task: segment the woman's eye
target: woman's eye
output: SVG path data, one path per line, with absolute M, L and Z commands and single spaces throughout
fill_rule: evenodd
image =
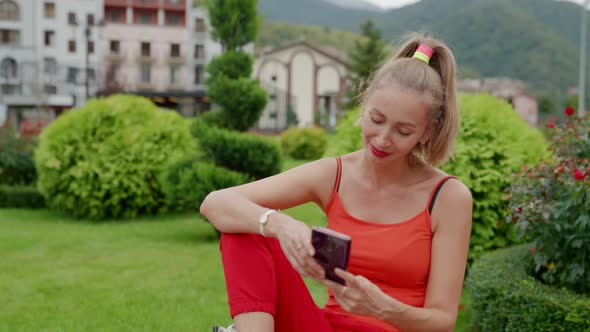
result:
M 372 122 L 376 123 L 377 124 L 383 123 L 383 121 L 375 119 L 376 118 L 371 118 Z
M 402 136 L 408 136 L 412 134 L 408 132 L 398 131 Z

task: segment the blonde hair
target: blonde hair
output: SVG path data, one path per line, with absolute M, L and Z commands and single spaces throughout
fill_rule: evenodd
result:
M 398 52 L 392 58 L 388 60 L 375 72 L 366 89 L 360 96 L 364 107 L 368 98 L 378 89 L 397 84 L 403 88 L 410 89 L 419 93 L 430 95 L 431 111 L 428 115 L 431 135 L 427 143 L 423 144 L 419 143 L 412 152 L 413 156 L 419 157 L 429 164 L 434 166 L 442 164 L 452 156 L 455 140 L 459 130 L 460 120 L 455 87 L 455 71 L 456 63 L 452 52 L 446 44 L 436 39 L 421 34 L 411 33 L 404 38 Z M 429 64 L 418 59 L 412 58 L 417 48 L 422 44 L 429 46 L 434 52 Z

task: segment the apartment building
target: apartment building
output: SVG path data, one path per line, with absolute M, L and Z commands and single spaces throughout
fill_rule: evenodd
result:
M 49 122 L 65 109 L 83 105 L 87 96 L 94 96 L 99 86 L 100 57 L 95 43 L 100 37 L 101 0 L 91 0 L 0 0 L 0 114 L 0 119 L 10 118 L 12 126 L 18 128 L 23 121 L 36 121 Z
M 159 106 L 178 110 L 186 116 L 191 116 L 200 110 L 208 108 L 208 102 L 204 89 L 205 67 L 211 58 L 221 52 L 221 47 L 211 39 L 206 11 L 197 1 L 175 0 L 104 0 L 105 21 L 103 39 L 103 49 L 105 50 L 104 65 L 106 69 L 104 92 L 108 94 L 123 91 L 150 97 Z

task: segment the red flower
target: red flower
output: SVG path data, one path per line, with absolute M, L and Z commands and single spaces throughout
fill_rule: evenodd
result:
M 536 252 L 536 248 L 535 247 L 531 247 L 530 249 L 529 247 L 529 252 L 534 253 Z
M 586 173 L 581 170 L 580 170 L 576 168 L 573 172 L 575 180 L 583 180 L 585 178 L 586 174 Z
M 574 108 L 570 107 L 566 107 L 564 110 L 564 114 L 568 116 L 569 116 L 573 115 L 575 111 Z
M 555 128 L 555 123 L 551 122 L 547 124 L 546 123 L 546 127 L 551 129 Z
M 527 170 L 527 165 L 526 164 L 522 166 L 522 170 L 525 171 Z

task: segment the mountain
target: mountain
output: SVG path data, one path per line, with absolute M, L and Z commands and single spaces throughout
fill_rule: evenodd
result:
M 346 8 L 332 3 L 339 0 L 331 0 L 331 2 L 324 0 L 259 0 L 259 11 L 265 21 L 278 22 L 284 22 L 294 24 L 315 25 L 346 30 L 355 32 L 359 31 L 359 24 L 368 18 L 383 15 L 385 14 L 370 10 Z
M 521 79 L 528 82 L 531 89 L 537 95 L 543 94 L 555 96 L 563 93 L 567 88 L 578 85 L 578 44 L 581 6 L 573 3 L 550 0 L 423 0 L 401 8 L 379 13 L 363 10 L 344 9 L 321 0 L 301 0 L 296 2 L 300 5 L 299 12 L 308 14 L 297 17 L 286 12 L 281 13 L 281 4 L 291 0 L 259 0 L 261 6 L 266 3 L 275 3 L 274 11 L 280 14 L 267 16 L 267 20 L 316 25 L 353 31 L 357 31 L 361 22 L 369 18 L 373 19 L 381 30 L 386 41 L 396 41 L 407 31 L 428 31 L 446 41 L 454 51 L 460 68 L 486 76 L 506 76 Z
M 342 7 L 352 9 L 357 9 L 376 12 L 385 12 L 387 9 L 375 5 L 369 2 L 362 0 L 323 0 L 323 1 Z

